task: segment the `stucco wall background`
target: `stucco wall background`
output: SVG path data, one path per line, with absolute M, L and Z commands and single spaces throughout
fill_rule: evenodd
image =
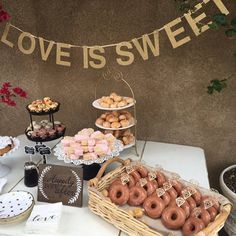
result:
M 223 168 L 235 162 L 236 142 L 236 87 L 235 76 L 230 79 L 228 89 L 223 93 L 210 96 L 206 93 L 206 87 L 211 79 L 221 79 L 236 72 L 236 59 L 233 55 L 236 51 L 236 41 L 227 39 L 222 31 L 208 31 L 196 38 L 186 21 L 182 23 L 186 30 L 186 35 L 190 35 L 192 41 L 174 50 L 163 30 L 160 35 L 160 47 L 161 55 L 157 57 L 150 56 L 149 60 L 145 61 L 135 52 L 135 62 L 127 67 L 118 66 L 115 62 L 115 49 L 106 49 L 107 66 L 113 66 L 122 72 L 136 94 L 138 125 L 138 139 L 183 144 L 202 147 L 205 152 L 209 173 L 210 182 L 213 187 L 218 187 L 218 177 Z M 160 27 L 181 15 L 176 8 L 173 0 L 135 0 L 131 1 L 99 0 L 78 0 L 60 1 L 6 0 L 1 2 L 12 16 L 12 23 L 27 31 L 39 36 L 56 41 L 82 45 L 107 44 L 131 39 Z M 82 128 L 93 126 L 96 116 L 96 111 L 92 108 L 91 103 L 94 97 L 94 89 L 96 81 L 108 67 L 99 70 L 82 68 L 82 52 L 78 49 L 71 50 L 71 67 L 64 67 L 55 64 L 55 49 L 46 63 L 41 60 L 38 48 L 32 55 L 23 55 L 16 46 L 12 49 L 0 42 L 0 81 L 11 81 L 13 85 L 18 85 L 27 90 L 29 95 L 27 100 L 19 100 L 17 108 L 1 107 L 1 113 L 0 131 L 1 135 L 18 135 L 23 133 L 29 122 L 29 118 L 25 108 L 26 104 L 35 99 L 49 96 L 61 102 L 61 110 L 55 115 L 56 119 L 63 121 L 67 127 L 67 134 L 71 135 Z M 107 85 L 101 87 L 100 94 L 108 94 L 115 87 L 118 92 L 126 93 L 121 85 Z M 232 15 L 236 15 L 236 8 L 235 1 L 223 0 Z M 13 29 L 9 37 L 16 44 L 19 33 Z M 207 13 L 217 12 L 216 8 L 211 5 L 205 8 Z M 0 34 L 2 35 L 5 24 L 0 24 Z

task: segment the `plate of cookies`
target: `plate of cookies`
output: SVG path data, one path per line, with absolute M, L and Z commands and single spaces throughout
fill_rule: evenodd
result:
M 103 110 L 111 110 L 109 111 L 120 110 L 125 109 L 131 107 L 135 104 L 135 100 L 133 99 L 134 98 L 121 96 L 113 92 L 108 96 L 104 96 L 94 101 L 92 104 L 95 108 Z
M 99 128 L 109 130 L 121 130 L 129 128 L 135 125 L 136 123 L 136 121 L 129 111 L 113 111 L 112 112 L 108 112 L 104 113 L 96 120 L 95 125 Z
M 135 145 L 135 137 L 131 130 L 132 129 L 128 129 L 124 130 L 105 130 L 104 132 L 105 134 L 109 133 L 113 135 L 116 138 L 122 142 L 124 146 L 124 150 L 125 149 L 129 148 Z
M 83 129 L 73 136 L 65 136 L 61 141 L 54 150 L 55 157 L 56 155 L 59 160 L 63 160 L 66 163 L 72 163 L 76 165 L 82 165 L 80 164 L 90 165 L 94 163 L 102 163 L 107 160 L 114 157 L 119 155 L 119 154 L 123 149 L 123 145 L 121 141 L 116 139 L 111 133 L 105 134 L 100 131 L 94 131 L 91 127 Z

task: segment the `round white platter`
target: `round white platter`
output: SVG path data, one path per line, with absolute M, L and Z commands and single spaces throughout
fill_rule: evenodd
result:
M 15 192 L 11 192 L 0 195 L 0 224 L 16 223 L 17 222 L 25 220 L 30 214 L 33 208 L 34 204 L 34 199 L 31 193 L 24 191 L 13 191 Z
M 135 99 L 134 102 L 122 107 L 114 108 L 105 108 L 101 106 L 100 106 L 99 102 L 100 98 L 98 99 L 92 102 L 94 103 L 92 103 L 93 107 L 94 107 L 101 110 L 114 111 L 116 111 L 126 109 L 131 107 L 134 106 L 135 102 Z M 125 97 L 123 98 L 127 98 L 129 97 Z
M 9 137 L 13 140 L 12 141 L 14 146 L 10 151 L 6 153 L 1 156 L 0 157 L 0 178 L 5 176 L 10 172 L 10 168 L 8 166 L 1 164 L 1 160 L 3 160 L 3 158 L 7 158 L 8 157 L 19 148 L 20 144 L 20 142 L 18 138 Z
M 133 142 L 131 143 L 123 146 L 125 147 L 122 149 L 127 149 L 134 146 L 135 144 L 135 142 Z

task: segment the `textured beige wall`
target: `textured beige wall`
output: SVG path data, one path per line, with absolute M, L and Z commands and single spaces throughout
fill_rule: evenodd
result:
M 225 166 L 235 163 L 236 143 L 236 87 L 235 76 L 230 80 L 228 88 L 224 93 L 210 96 L 206 93 L 206 86 L 211 79 L 223 77 L 236 72 L 236 59 L 233 55 L 236 50 L 235 41 L 226 39 L 223 32 L 217 32 L 209 31 L 196 38 L 188 25 L 186 22 L 182 23 L 191 37 L 191 42 L 173 51 L 167 37 L 163 31 L 160 36 L 161 56 L 156 58 L 152 57 L 147 61 L 143 61 L 136 53 L 135 62 L 129 67 L 120 67 L 114 63 L 114 50 L 105 50 L 108 60 L 107 65 L 114 65 L 117 69 L 122 71 L 136 93 L 138 122 L 138 139 L 184 144 L 201 147 L 205 150 L 211 185 L 217 188 L 219 174 Z M 176 9 L 173 0 L 164 1 L 144 0 L 125 1 L 107 0 L 95 0 L 87 1 L 83 0 L 39 1 L 28 0 L 20 1 L 6 0 L 2 2 L 12 16 L 12 23 L 23 29 L 39 36 L 61 42 L 80 44 L 106 44 L 130 39 L 151 31 L 174 19 L 180 14 Z M 0 81 L 9 81 L 26 89 L 30 97 L 24 101 L 19 101 L 17 108 L 3 108 L 1 112 L 0 131 L 1 135 L 15 135 L 22 134 L 29 122 L 29 118 L 25 109 L 25 105 L 34 99 L 49 96 L 61 102 L 61 111 L 56 114 L 56 118 L 64 122 L 68 128 L 68 134 L 72 134 L 84 127 L 92 126 L 96 116 L 96 111 L 91 107 L 96 79 L 100 77 L 104 70 L 82 69 L 82 55 L 79 49 L 72 50 L 71 60 L 73 65 L 69 68 L 55 65 L 55 53 L 50 56 L 48 62 L 42 62 L 38 50 L 32 55 L 23 55 L 16 47 L 11 49 L 0 42 Z M 236 7 L 234 1 L 224 0 L 230 11 L 236 15 Z M 11 33 L 12 42 L 16 42 L 18 33 L 15 31 Z M 107 85 L 107 90 L 103 87 L 100 92 L 105 94 L 110 92 Z M 214 12 L 216 8 L 210 6 L 207 11 Z M 0 25 L 0 35 L 3 31 L 4 24 Z

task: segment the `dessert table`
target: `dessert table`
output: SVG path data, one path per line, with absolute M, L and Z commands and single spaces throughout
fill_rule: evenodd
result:
M 123 151 L 120 156 L 123 159 L 132 158 L 130 159 L 143 161 L 146 165 L 154 166 L 158 165 L 166 169 L 179 174 L 183 179 L 188 180 L 194 179 L 201 187 L 209 188 L 208 174 L 206 165 L 204 152 L 201 148 L 195 147 L 171 144 L 156 142 L 142 141 L 138 141 L 137 145 L 139 157 L 136 157 L 134 147 Z M 88 208 L 87 182 L 84 180 L 83 206 L 82 208 L 63 206 L 62 212 L 61 223 L 58 231 L 55 235 L 60 236 L 65 235 L 69 236 L 82 235 L 111 236 L 125 236 L 126 234 L 122 232 L 101 218 L 91 212 Z M 25 135 L 18 136 L 21 143 L 20 148 L 14 153 L 0 161 L 4 164 L 10 166 L 11 170 L 7 176 L 8 182 L 3 189 L 3 193 L 19 190 L 24 190 L 32 193 L 35 198 L 36 204 L 46 204 L 48 203 L 37 202 L 37 187 L 29 188 L 24 185 L 24 163 L 30 159 L 28 158 L 24 152 L 24 145 L 34 145 L 34 143 L 26 139 Z M 0 235 L 3 236 L 24 236 L 29 235 L 24 232 L 25 222 L 21 222 L 23 223 L 4 225 L 0 225 Z M 48 164 L 70 165 L 58 160 L 52 153 L 48 158 Z M 53 148 L 61 139 L 47 142 L 47 145 Z M 39 156 L 34 156 L 33 160 L 38 163 L 42 158 Z M 117 164 L 113 164 L 108 168 L 112 169 L 115 168 Z

